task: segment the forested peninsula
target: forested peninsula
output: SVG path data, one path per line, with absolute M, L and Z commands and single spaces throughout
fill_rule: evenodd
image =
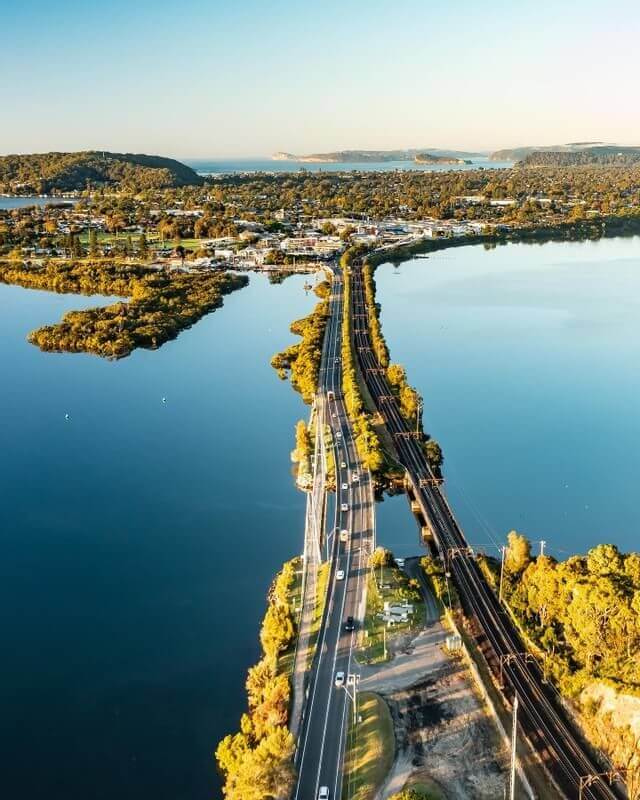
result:
M 96 263 L 90 262 L 50 263 L 40 266 L 29 266 L 8 262 L 0 262 L 0 282 L 70 294 L 117 296 L 131 299 L 105 306 L 66 313 L 59 323 L 37 329 L 28 335 L 29 341 L 45 351 L 62 352 L 86 352 L 109 358 L 121 358 L 129 355 L 137 348 L 155 349 L 221 305 L 223 296 L 248 284 L 248 277 L 223 272 L 194 275 L 155 269 L 138 264 Z
M 39 154 L 0 156 L 0 193 L 9 193 L 18 195 L 45 194 L 60 192 L 83 191 L 88 185 L 93 187 L 106 186 L 123 190 L 141 191 L 147 189 L 160 189 L 202 185 L 205 181 L 194 170 L 174 159 L 143 154 L 130 154 L 90 151 L 76 152 L 54 152 Z

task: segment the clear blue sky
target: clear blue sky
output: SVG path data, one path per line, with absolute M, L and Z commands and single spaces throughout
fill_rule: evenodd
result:
M 300 153 L 333 149 L 426 146 L 471 149 L 598 139 L 639 145 L 640 2 L 634 1 L 464 0 L 436 3 L 431 0 L 325 0 L 321 2 L 230 0 L 109 0 L 103 3 L 75 0 L 3 2 L 0 38 L 0 153 L 85 149 L 142 151 L 184 157 L 263 155 L 280 149 Z

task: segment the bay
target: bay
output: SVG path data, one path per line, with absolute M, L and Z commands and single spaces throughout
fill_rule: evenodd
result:
M 425 428 L 443 445 L 447 493 L 470 541 L 494 553 L 513 527 L 536 541 L 547 540 L 547 551 L 560 559 L 603 542 L 613 542 L 624 550 L 639 549 L 637 494 L 637 476 L 640 471 L 640 418 L 637 412 L 640 395 L 640 237 L 572 243 L 508 244 L 491 250 L 478 246 L 453 248 L 395 266 L 385 263 L 376 272 L 382 323 L 392 360 L 406 366 L 409 380 L 425 398 Z
M 410 161 L 318 163 L 299 161 L 283 161 L 257 157 L 255 158 L 222 159 L 183 159 L 184 163 L 199 173 L 205 175 L 218 175 L 257 172 L 276 173 L 291 173 L 303 170 L 309 172 L 341 172 L 360 171 L 364 172 L 381 171 L 385 172 L 398 170 L 427 171 L 443 171 L 460 170 L 464 171 L 481 168 L 486 169 L 496 169 L 514 166 L 512 162 L 494 162 L 485 157 L 469 159 L 471 164 L 420 164 Z
M 65 311 L 106 303 L 105 298 L 81 298 L 0 286 L 0 362 L 3 377 L 0 395 L 0 576 L 3 655 L 0 664 L 0 746 L 2 753 L 1 795 L 31 800 L 62 796 L 66 800 L 107 799 L 204 800 L 221 794 L 212 754 L 220 738 L 237 728 L 244 707 L 246 670 L 259 656 L 258 632 L 269 584 L 282 562 L 301 551 L 305 498 L 292 486 L 290 457 L 296 420 L 307 416 L 308 408 L 268 364 L 272 353 L 297 339 L 288 331 L 290 321 L 307 313 L 318 299 L 302 289 L 306 276 L 293 276 L 281 285 L 270 285 L 265 277 L 252 275 L 249 286 L 225 298 L 223 307 L 155 352 L 139 351 L 123 361 L 110 362 L 84 354 L 44 354 L 24 339 L 32 328 L 56 321 Z

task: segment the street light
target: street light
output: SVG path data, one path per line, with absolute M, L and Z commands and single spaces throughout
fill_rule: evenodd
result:
M 353 705 L 353 725 L 357 724 L 357 699 L 358 685 L 360 681 L 361 674 L 349 673 L 344 688 L 347 695 L 352 701 Z M 348 686 L 353 686 L 353 697 L 349 692 Z

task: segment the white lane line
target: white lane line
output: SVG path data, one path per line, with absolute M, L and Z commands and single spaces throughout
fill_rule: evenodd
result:
M 304 733 L 304 742 L 301 755 L 298 782 L 296 788 L 295 798 L 298 798 L 300 787 L 300 778 L 303 772 L 305 755 L 309 736 L 310 724 L 312 717 L 318 683 L 317 676 L 320 671 L 320 667 L 322 663 L 327 632 L 327 626 L 326 623 L 323 627 L 317 667 L 313 681 L 313 687 L 307 722 Z M 333 583 L 332 581 L 327 594 L 327 603 L 333 603 Z M 331 369 L 331 377 L 334 379 L 332 385 L 335 389 L 335 370 Z M 336 518 L 334 522 L 337 522 L 339 504 L 336 502 L 335 513 Z
M 295 796 L 296 800 L 299 794 L 306 750 L 309 737 L 310 723 L 312 717 L 318 683 L 317 676 L 321 670 L 321 666 L 324 655 L 324 647 L 327 635 L 329 614 L 323 627 L 320 652 L 314 682 L 308 721 L 305 731 L 305 739 L 302 752 L 298 780 Z M 331 688 L 334 678 L 335 666 L 337 655 L 337 646 L 341 630 L 341 623 L 338 628 L 338 637 L 334 651 L 334 658 L 330 677 L 329 700 L 327 707 L 327 716 L 333 694 Z M 331 367 L 332 386 L 335 394 L 336 382 L 335 361 Z M 333 595 L 334 583 L 332 580 L 327 599 L 331 604 L 328 609 L 331 609 L 333 602 Z M 336 459 L 336 473 L 339 474 L 339 462 L 337 458 L 337 449 L 334 438 L 334 455 Z M 322 750 L 324 750 L 324 743 L 326 735 L 327 720 L 326 715 L 322 741 Z M 342 613 L 343 614 L 346 595 L 346 580 L 343 588 Z M 335 352 L 337 352 L 337 330 L 333 342 Z M 338 315 L 341 313 L 341 303 L 337 302 L 338 310 L 335 319 L 339 319 Z M 317 795 L 320 777 L 318 771 L 315 790 Z M 338 510 L 340 503 L 336 502 L 335 513 L 337 525 Z M 320 771 L 322 761 L 322 752 L 317 766 Z M 350 551 L 349 549 L 347 570 L 350 570 Z M 337 551 L 339 556 L 339 542 L 338 540 Z M 334 328 L 338 329 L 336 324 Z M 334 571 L 330 569 L 330 573 Z

